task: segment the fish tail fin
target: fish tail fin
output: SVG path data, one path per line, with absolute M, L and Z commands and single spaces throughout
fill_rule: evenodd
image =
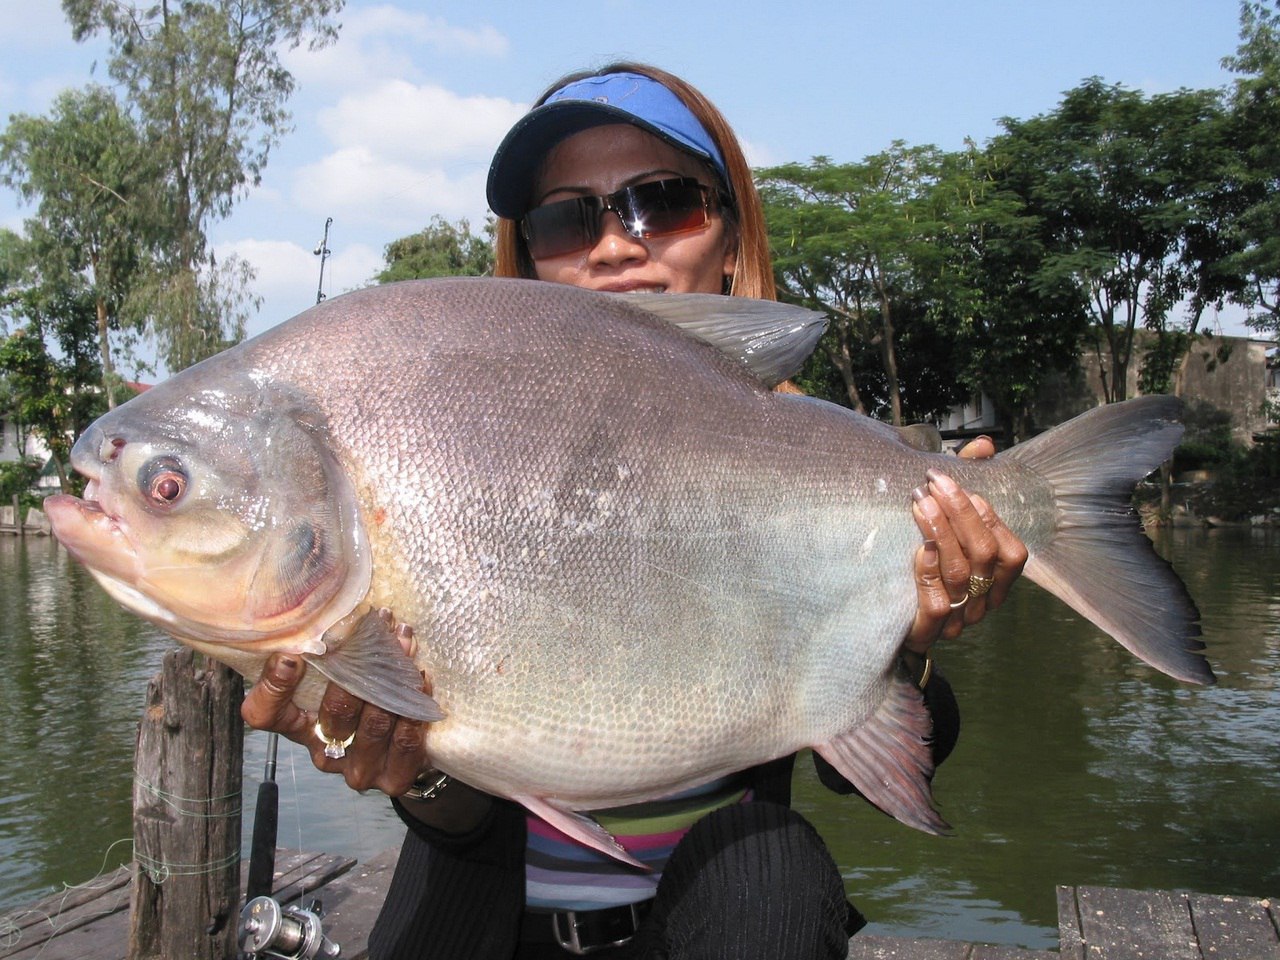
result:
M 1198 611 L 1184 584 L 1143 533 L 1130 504 L 1133 487 L 1171 455 L 1183 432 L 1180 417 L 1183 403 L 1173 396 L 1155 395 L 1099 407 L 1001 454 L 1036 473 L 1050 484 L 1056 501 L 1057 532 L 1050 543 L 1034 549 L 1024 571 L 1030 579 L 1059 598 L 1146 662 L 1176 679 L 1199 684 L 1214 683 L 1215 677 L 1202 653 Z
M 951 829 L 933 805 L 930 782 L 934 767 L 931 743 L 931 719 L 920 690 L 902 677 L 896 675 L 891 679 L 889 692 L 882 704 L 869 720 L 823 744 L 814 745 L 815 751 L 825 759 L 866 798 L 886 813 L 906 824 L 931 834 L 944 834 Z

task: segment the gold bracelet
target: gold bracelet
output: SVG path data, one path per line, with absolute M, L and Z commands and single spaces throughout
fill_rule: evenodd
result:
M 933 660 L 931 652 L 927 651 L 923 654 L 924 663 L 922 673 L 917 683 L 918 689 L 924 690 L 931 676 L 933 668 Z

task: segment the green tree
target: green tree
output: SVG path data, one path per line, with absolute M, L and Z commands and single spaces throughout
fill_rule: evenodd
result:
M 427 227 L 417 233 L 393 241 L 386 246 L 384 253 L 386 266 L 375 278 L 378 284 L 410 279 L 452 276 L 491 276 L 494 268 L 493 236 L 494 224 L 492 218 L 487 222 L 481 235 L 472 234 L 468 220 L 462 219 L 453 225 L 438 215 L 433 217 Z
M 1273 2 L 1242 2 L 1240 8 L 1240 44 L 1235 55 L 1223 59 L 1223 66 L 1238 74 L 1231 93 L 1231 140 L 1239 161 L 1236 177 L 1245 200 L 1235 224 L 1241 249 L 1230 258 L 1229 265 L 1245 278 L 1245 286 L 1235 299 L 1251 311 L 1250 324 L 1259 330 L 1280 333 L 1280 157 L 1275 146 L 1280 142 L 1280 13 Z
M 57 98 L 50 117 L 15 116 L 0 137 L 0 178 L 36 207 L 36 214 L 25 222 L 29 256 L 48 286 L 67 288 L 83 284 L 95 307 L 95 335 L 107 406 L 114 407 L 119 384 L 112 349 L 112 333 L 120 331 L 122 310 L 158 240 L 157 210 L 153 202 L 160 175 L 144 135 L 105 88 L 91 87 L 81 91 L 66 91 Z
M 844 402 L 863 413 L 879 407 L 895 425 L 903 422 L 901 351 L 904 343 L 920 341 L 903 332 L 911 321 L 930 310 L 919 284 L 919 263 L 937 257 L 939 235 L 949 229 L 938 217 L 933 188 L 937 180 L 941 155 L 934 146 L 909 147 L 898 141 L 888 150 L 857 163 L 838 164 L 819 156 L 806 165 L 793 163 L 757 171 L 779 286 L 785 297 L 829 313 L 834 318 L 819 347 L 844 386 Z M 879 398 L 869 398 L 862 382 L 868 379 L 868 348 L 878 355 L 882 390 Z M 934 409 L 945 407 L 957 397 L 933 392 Z M 943 376 L 936 383 L 954 383 L 954 377 Z
M 929 284 L 935 299 L 933 339 L 951 351 L 957 376 L 971 394 L 984 394 L 991 403 L 1003 435 L 1012 443 L 1032 435 L 1031 411 L 1044 382 L 1052 373 L 1074 370 L 1087 324 L 1087 310 L 1079 288 L 1048 269 L 1048 251 L 1040 219 L 1028 214 L 1021 199 L 1007 187 L 1007 158 L 994 149 L 979 150 L 971 143 L 966 150 L 948 155 L 937 187 L 939 214 L 951 228 L 939 237 L 940 255 L 931 269 L 936 278 Z
M 1041 224 L 1047 255 L 1041 280 L 1050 284 L 1075 283 L 1085 295 L 1099 336 L 1095 346 L 1104 368 L 1103 393 L 1109 402 L 1126 398 L 1137 329 L 1165 330 L 1173 308 L 1185 297 L 1199 295 L 1202 307 L 1214 293 L 1211 273 L 1200 269 L 1212 246 L 1190 247 L 1189 233 L 1195 225 L 1210 222 L 1204 192 L 1221 170 L 1212 166 L 1219 155 L 1208 147 L 1201 131 L 1214 129 L 1220 113 L 1215 91 L 1180 91 L 1150 98 L 1093 77 L 1067 93 L 1056 111 L 1028 120 L 1002 119 L 1003 133 L 990 146 L 1004 157 L 1007 183 Z
M 226 316 L 226 304 L 244 305 L 246 268 L 230 262 L 218 267 L 208 249 L 207 230 L 212 223 L 228 215 L 235 201 L 259 182 L 271 149 L 290 127 L 286 104 L 295 80 L 281 62 L 280 53 L 306 43 L 312 49 L 331 43 L 338 31 L 330 19 L 342 9 L 343 0 L 171 0 L 142 4 L 125 0 L 64 0 L 63 7 L 78 41 L 103 32 L 110 42 L 109 73 L 120 85 L 152 145 L 163 172 L 163 199 L 170 228 L 164 270 L 151 280 L 143 304 L 167 367 L 177 371 L 243 336 L 244 312 L 236 309 Z M 241 284 L 240 290 L 226 290 L 226 284 Z

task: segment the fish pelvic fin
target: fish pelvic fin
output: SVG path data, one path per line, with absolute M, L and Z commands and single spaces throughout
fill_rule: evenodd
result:
M 326 677 L 351 693 L 396 715 L 425 722 L 434 722 L 444 719 L 445 715 L 436 701 L 423 690 L 423 678 L 412 660 L 404 653 L 391 622 L 372 609 L 361 618 L 346 637 L 326 643 L 328 652 L 322 655 L 304 653 L 301 658 Z
M 895 819 L 930 834 L 943 835 L 951 829 L 933 805 L 930 783 L 934 767 L 931 744 L 932 723 L 921 692 L 915 685 L 898 674 L 891 679 L 888 694 L 876 713 L 865 723 L 813 748 L 866 798 Z
M 1198 610 L 1181 580 L 1144 534 L 1130 503 L 1133 487 L 1169 457 L 1182 436 L 1182 402 L 1173 396 L 1153 395 L 1099 407 L 1001 454 L 1019 462 L 1051 484 L 1056 502 L 1057 532 L 1049 544 L 1034 549 L 1023 572 L 1034 582 L 1058 597 L 1141 659 L 1170 676 L 1189 683 L 1210 684 L 1216 680 L 1203 654 Z
M 526 795 L 517 795 L 512 798 L 553 827 L 575 841 L 621 862 L 647 872 L 653 869 L 633 856 L 599 823 L 582 812 L 576 811 L 554 800 Z

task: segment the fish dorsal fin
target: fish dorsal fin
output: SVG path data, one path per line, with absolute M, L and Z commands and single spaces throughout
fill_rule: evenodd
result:
M 823 314 L 805 308 L 768 300 L 709 294 L 630 294 L 618 294 L 631 305 L 661 318 L 746 365 L 758 379 L 772 387 L 798 372 L 826 327 L 827 319 Z

